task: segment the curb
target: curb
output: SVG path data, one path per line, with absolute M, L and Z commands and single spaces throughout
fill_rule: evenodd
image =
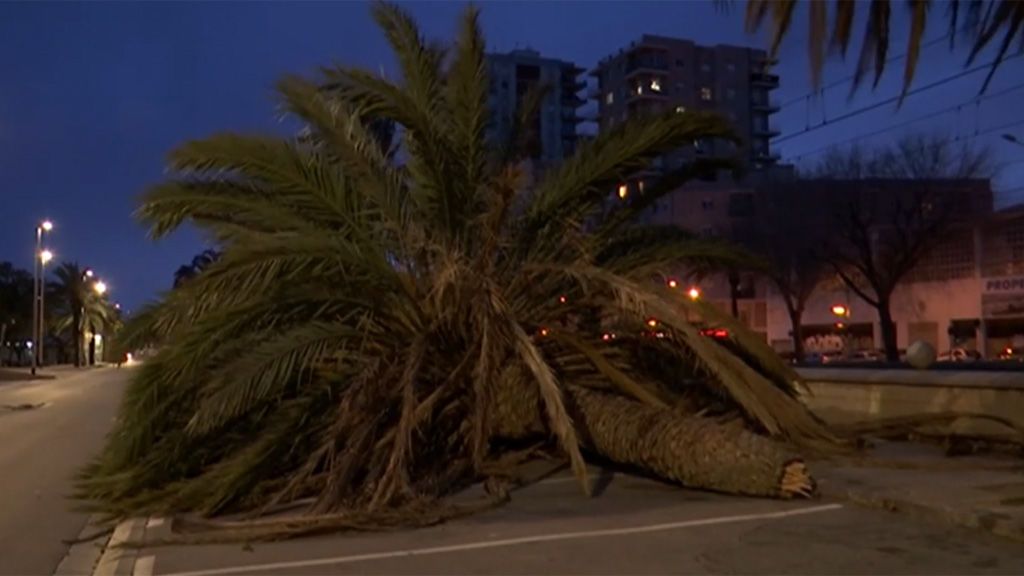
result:
M 139 541 L 143 536 L 147 520 L 143 518 L 131 518 L 119 523 L 112 534 L 92 572 L 92 576 L 133 576 L 138 551 L 134 548 L 120 547 L 124 543 L 130 540 Z
M 917 519 L 943 522 L 947 524 L 984 532 L 1018 542 L 1024 543 L 1024 523 L 1007 514 L 988 509 L 958 510 L 926 505 L 911 500 L 891 497 L 867 491 L 854 489 L 847 489 L 842 493 L 833 495 L 860 506 L 905 514 Z
M 109 537 L 103 537 L 92 541 L 76 543 L 70 546 L 67 552 L 53 572 L 53 576 L 67 576 L 87 574 L 92 573 L 107 544 Z M 102 529 L 99 523 L 99 515 L 93 515 L 88 520 L 78 535 L 79 539 L 85 538 Z

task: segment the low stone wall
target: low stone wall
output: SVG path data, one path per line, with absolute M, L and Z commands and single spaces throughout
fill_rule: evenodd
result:
M 935 371 L 920 370 L 829 368 L 802 368 L 798 370 L 805 380 L 808 390 L 802 397 L 810 409 L 828 423 L 839 425 L 921 414 L 956 413 L 978 413 L 1010 420 L 1024 431 L 1024 372 Z M 958 434 L 1005 439 L 1021 437 L 1005 426 L 991 421 L 963 418 L 945 427 L 932 427 L 928 432 Z

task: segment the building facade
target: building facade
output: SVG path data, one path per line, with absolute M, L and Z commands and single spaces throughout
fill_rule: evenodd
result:
M 532 89 L 542 87 L 546 90 L 532 133 L 528 135 L 532 158 L 542 164 L 561 160 L 575 151 L 578 139 L 577 128 L 580 120 L 576 110 L 586 102 L 579 96 L 586 86 L 579 76 L 585 71 L 570 62 L 542 57 L 538 52 L 531 50 L 515 50 L 504 54 L 487 54 L 487 59 L 490 81 L 489 106 L 494 116 L 493 136 L 500 141 L 508 137 L 520 110 L 524 99 Z
M 935 182 L 953 195 L 958 207 L 958 221 L 897 286 L 892 298 L 892 312 L 900 349 L 920 339 L 942 351 L 957 347 L 979 351 L 985 358 L 996 358 L 1010 348 L 1018 355 L 1024 345 L 1024 206 L 995 212 L 992 208 L 992 194 L 987 180 Z M 881 328 L 876 310 L 836 278 L 820 283 L 807 303 L 801 326 L 807 352 L 836 352 L 848 347 L 856 351 L 881 349 Z M 750 182 L 741 185 L 713 184 L 688 186 L 676 193 L 672 208 L 655 215 L 655 222 L 676 224 L 707 236 L 742 236 L 742 228 L 757 219 L 759 210 L 773 187 Z M 745 277 L 738 304 L 739 319 L 781 352 L 792 351 L 791 323 L 784 299 L 772 283 L 763 278 Z M 813 208 L 802 216 L 827 221 L 831 209 L 846 196 L 871 190 L 896 199 L 908 189 L 899 181 L 828 181 L 808 184 L 807 197 Z M 730 284 L 724 276 L 703 279 L 697 287 L 704 297 L 725 311 L 731 308 Z M 839 319 L 832 310 L 841 305 L 847 315 Z M 793 226 L 813 225 L 805 221 L 793 221 Z
M 763 50 L 727 45 L 703 46 L 689 40 L 645 34 L 629 46 L 601 60 L 590 74 L 597 78 L 597 86 L 590 95 L 597 101 L 599 129 L 605 129 L 640 113 L 695 110 L 713 111 L 730 120 L 745 146 L 743 157 L 755 168 L 773 163 L 776 159 L 769 146 L 769 139 L 778 133 L 771 127 L 770 116 L 779 110 L 770 93 L 779 86 L 779 77 L 769 71 L 769 60 Z M 732 155 L 737 153 L 731 142 L 696 142 L 694 148 L 668 155 L 663 161 L 673 165 L 680 165 L 697 154 Z

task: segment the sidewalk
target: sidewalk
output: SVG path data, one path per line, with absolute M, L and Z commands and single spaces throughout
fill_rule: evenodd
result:
M 813 462 L 810 466 L 819 481 L 823 495 L 861 505 L 903 513 L 928 521 L 941 521 L 948 524 L 979 530 L 1024 543 L 1024 459 L 1008 457 L 945 457 L 940 447 L 906 442 L 881 442 L 864 458 Z

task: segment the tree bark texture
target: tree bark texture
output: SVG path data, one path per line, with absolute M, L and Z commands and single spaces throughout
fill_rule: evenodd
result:
M 781 481 L 788 465 L 800 459 L 783 445 L 769 438 L 752 433 L 738 421 L 730 423 L 668 409 L 649 406 L 621 396 L 570 385 L 565 399 L 580 439 L 586 448 L 618 464 L 632 466 L 687 487 L 733 494 L 768 497 L 782 497 Z M 522 438 L 545 433 L 547 429 L 537 390 L 522 390 L 523 387 L 500 386 L 492 414 L 492 435 L 508 438 Z
M 898 348 L 896 328 L 892 320 L 889 298 L 879 298 L 878 310 L 883 348 L 888 362 L 899 362 L 900 358 Z

